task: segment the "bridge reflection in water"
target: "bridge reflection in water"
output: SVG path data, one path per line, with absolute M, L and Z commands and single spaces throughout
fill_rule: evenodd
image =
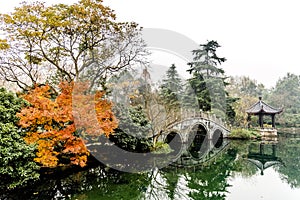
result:
M 175 167 L 191 167 L 195 168 L 195 167 L 211 163 L 218 159 L 218 157 L 224 154 L 230 145 L 230 140 L 224 138 L 220 132 L 212 139 L 208 139 L 207 134 L 204 127 L 203 128 L 201 125 L 193 127 L 191 135 L 195 134 L 194 137 L 190 137 L 194 140 L 190 144 L 189 148 L 182 150 L 171 165 Z M 260 171 L 260 175 L 264 175 L 264 170 L 277 165 L 284 165 L 284 164 L 281 158 L 277 156 L 276 149 L 277 141 L 261 141 L 259 142 L 251 142 L 246 151 L 247 153 L 242 158 L 246 160 L 257 167 Z M 176 133 L 172 132 L 172 139 L 176 138 Z M 176 142 L 181 142 L 178 137 Z M 173 147 L 177 148 L 178 146 L 174 145 Z M 171 136 L 168 137 L 171 139 Z
M 211 137 L 209 137 L 209 134 L 206 128 L 202 124 L 197 124 L 190 130 L 189 135 L 187 142 L 182 141 L 180 135 L 175 132 L 172 132 L 167 135 L 165 139 L 165 142 L 169 143 L 170 147 L 174 150 L 173 154 L 177 156 L 173 163 L 170 165 L 181 167 L 194 167 L 210 161 L 216 159 L 217 155 L 222 153 L 225 150 L 229 143 L 229 140 L 225 139 L 221 131 L 217 129 Z

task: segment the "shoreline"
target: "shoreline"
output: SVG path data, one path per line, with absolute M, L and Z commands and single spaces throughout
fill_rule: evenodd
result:
M 300 127 L 295 127 L 297 128 L 293 127 L 290 127 L 292 128 L 277 128 L 279 136 L 280 135 L 285 134 L 296 135 L 300 135 Z

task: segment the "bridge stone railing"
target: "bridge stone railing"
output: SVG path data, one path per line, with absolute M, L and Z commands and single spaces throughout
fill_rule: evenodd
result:
M 196 112 L 196 110 L 184 109 L 185 110 L 181 110 L 181 119 L 194 118 L 198 117 L 206 119 L 214 122 L 222 126 L 228 130 L 230 130 L 230 128 L 225 121 L 218 117 L 214 114 L 212 114 L 205 112 L 202 111 Z

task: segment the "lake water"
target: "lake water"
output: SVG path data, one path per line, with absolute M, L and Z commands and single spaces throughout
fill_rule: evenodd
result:
M 174 199 L 183 200 L 187 199 L 194 200 L 210 199 L 247 200 L 279 200 L 284 199 L 289 200 L 300 199 L 300 138 L 283 137 L 279 137 L 277 141 L 229 141 L 224 147 L 212 154 L 211 158 L 204 162 L 200 159 L 192 162 L 187 159 L 194 159 L 187 157 L 170 166 L 162 169 L 155 169 L 146 173 L 139 173 L 135 174 L 120 172 L 108 168 L 104 166 L 98 166 L 73 173 L 64 172 L 55 176 L 51 175 L 42 177 L 41 181 L 26 188 L 15 191 L 0 194 L 0 199 L 65 199 L 90 200 L 95 199 L 106 200 L 138 200 L 142 199 L 149 200 L 169 200 Z

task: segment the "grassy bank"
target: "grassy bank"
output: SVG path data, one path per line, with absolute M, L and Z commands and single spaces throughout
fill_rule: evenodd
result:
M 249 129 L 237 128 L 236 129 L 232 129 L 229 135 L 228 134 L 228 138 L 233 139 L 241 139 L 245 140 L 252 139 L 260 139 L 261 137 L 261 136 L 258 131 Z

